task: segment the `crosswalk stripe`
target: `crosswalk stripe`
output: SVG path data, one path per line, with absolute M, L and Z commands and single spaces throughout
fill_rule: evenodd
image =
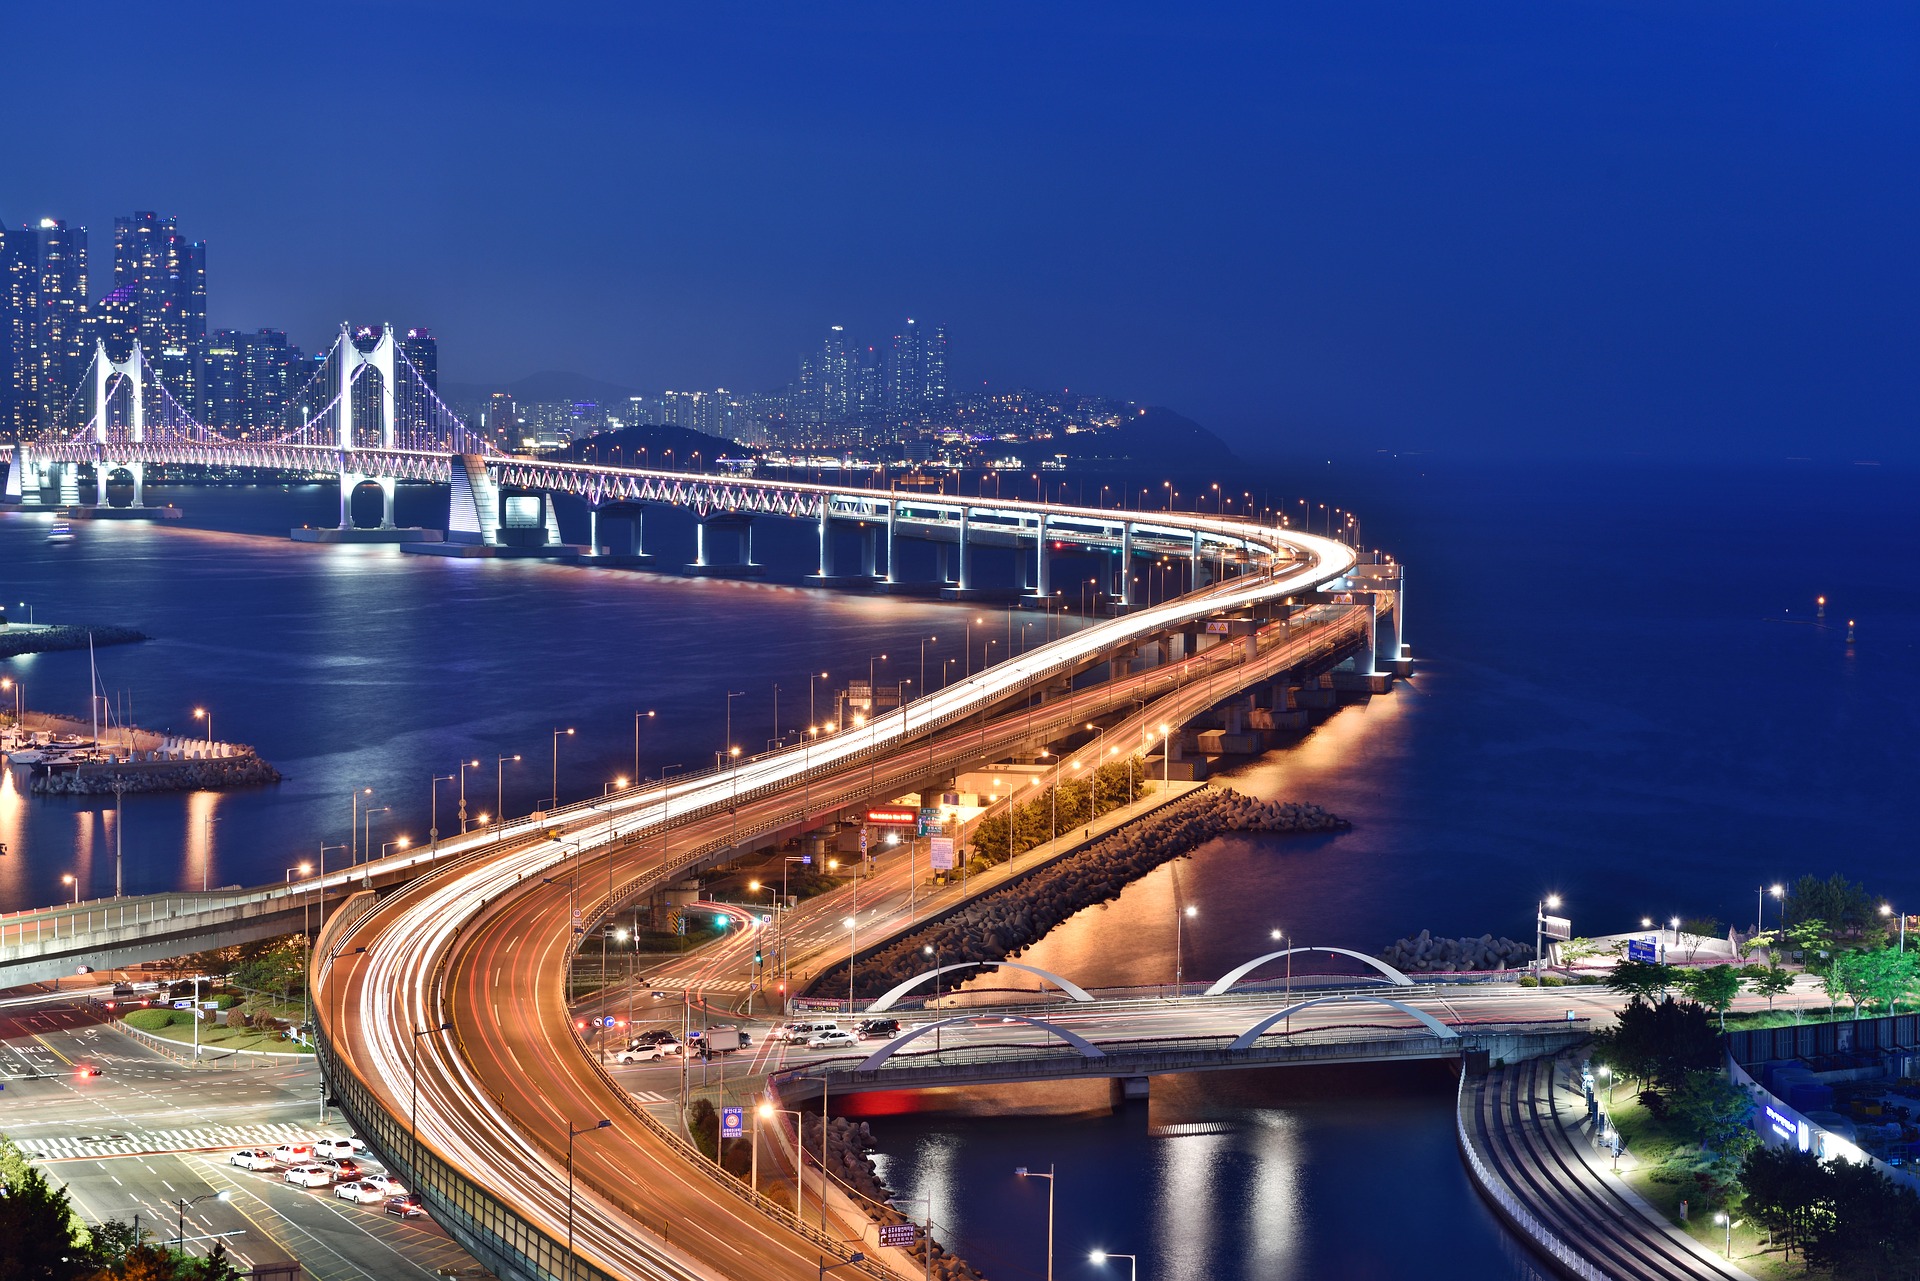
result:
M 157 1130 L 106 1137 L 70 1136 L 47 1138 L 24 1138 L 17 1141 L 23 1152 L 44 1162 L 106 1156 L 122 1156 L 210 1148 L 271 1147 L 290 1142 L 308 1142 L 341 1134 L 338 1129 L 321 1131 L 291 1123 L 261 1123 L 237 1126 L 219 1126 L 180 1130 Z

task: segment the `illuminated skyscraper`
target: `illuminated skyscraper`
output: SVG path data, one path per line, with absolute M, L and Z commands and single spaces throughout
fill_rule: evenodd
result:
M 830 326 L 823 344 L 817 375 L 822 421 L 839 422 L 848 419 L 850 411 L 850 386 L 848 349 L 843 325 Z
M 147 210 L 115 220 L 114 295 L 121 310 L 130 306 L 134 320 L 131 336 L 137 339 L 158 376 L 179 403 L 193 412 L 205 412 L 203 384 L 207 353 L 205 244 L 187 241 L 178 231 L 176 219 Z M 124 326 L 117 323 L 102 332 L 111 342 Z
M 0 441 L 32 438 L 38 421 L 39 395 L 39 363 L 36 343 L 39 260 L 38 235 L 30 228 L 10 229 L 0 222 Z
M 42 433 L 78 428 L 85 419 L 73 419 L 68 408 L 80 390 L 92 353 L 88 298 L 88 235 L 86 227 L 68 228 L 62 220 L 43 218 L 37 227 L 39 247 L 37 348 L 40 404 L 37 430 Z

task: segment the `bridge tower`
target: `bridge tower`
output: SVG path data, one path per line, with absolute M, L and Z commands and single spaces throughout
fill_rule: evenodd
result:
M 96 461 L 96 506 L 108 507 L 107 489 L 108 477 L 116 466 L 124 466 L 133 479 L 132 508 L 144 507 L 144 463 L 124 455 L 115 458 L 115 445 L 139 445 L 145 441 L 145 364 L 141 347 L 136 340 L 127 361 L 115 362 L 109 354 L 104 339 L 97 339 L 93 363 L 93 438 L 99 449 Z M 112 439 L 108 423 L 108 398 L 111 376 L 116 373 L 125 376 L 130 391 L 128 429 L 125 439 L 117 442 Z M 67 501 L 66 485 L 62 483 L 62 502 Z
M 396 447 L 395 404 L 396 346 L 392 325 L 383 323 L 378 341 L 371 351 L 363 352 L 353 341 L 348 325 L 342 323 L 334 354 L 338 392 L 337 446 L 339 450 L 340 516 L 339 529 L 352 529 L 351 496 L 360 483 L 372 479 L 379 485 L 382 495 L 381 529 L 394 529 L 395 478 L 374 477 L 349 471 L 347 456 L 355 450 L 353 399 L 353 379 L 362 367 L 370 367 L 380 375 L 378 421 L 380 449 L 390 450 Z

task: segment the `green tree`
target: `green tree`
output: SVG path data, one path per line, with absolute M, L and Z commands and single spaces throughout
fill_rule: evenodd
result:
M 1753 964 L 1745 967 L 1741 972 L 1749 990 L 1767 999 L 1769 1012 L 1773 1009 L 1774 999 L 1790 990 L 1793 983 L 1793 974 L 1782 966 Z
M 1598 1055 L 1613 1069 L 1669 1090 L 1680 1087 L 1690 1070 L 1718 1068 L 1720 1057 L 1718 1038 L 1707 1010 L 1697 1003 L 1666 998 L 1655 1005 L 1635 998 L 1619 1011 L 1615 1027 L 1596 1036 Z
M 1652 1001 L 1665 996 L 1677 983 L 1678 967 L 1660 963 L 1629 960 L 1617 964 L 1604 984 L 1608 989 L 1639 1000 Z
M 1834 932 L 1824 918 L 1811 918 L 1795 923 L 1786 930 L 1788 945 L 1801 954 L 1807 968 L 1819 973 L 1831 958 L 1835 947 Z
M 73 1210 L 65 1190 L 52 1184 L 11 1141 L 0 1135 L 0 1243 L 0 1281 L 69 1281 L 82 1276 L 90 1261 L 85 1230 Z
M 1696 1069 L 1688 1072 L 1681 1084 L 1674 1092 L 1668 1111 L 1684 1137 L 1724 1159 L 1739 1163 L 1760 1140 L 1750 1125 L 1754 1104 L 1746 1092 L 1718 1071 Z
M 1752 1149 L 1742 1163 L 1741 1182 L 1746 1191 L 1745 1210 L 1784 1244 L 1788 1255 L 1807 1239 L 1822 1211 L 1826 1185 L 1826 1173 L 1816 1155 L 1789 1147 L 1770 1148 L 1763 1146 Z
M 1718 1015 L 1720 1030 L 1725 1031 L 1725 1014 L 1737 997 L 1741 986 L 1741 976 L 1733 966 L 1722 964 L 1686 973 L 1681 979 L 1681 986 L 1690 998 Z
M 1874 925 L 1876 920 L 1876 905 L 1863 887 L 1837 873 L 1824 880 L 1811 876 L 1802 876 L 1790 888 L 1784 904 L 1784 914 L 1789 927 L 1813 920 L 1822 921 L 1839 937 L 1856 937 Z
M 700 1098 L 689 1105 L 687 1111 L 687 1126 L 690 1137 L 700 1152 L 711 1160 L 717 1158 L 719 1139 L 719 1116 L 710 1100 Z
M 1920 1198 L 1865 1163 L 1836 1160 L 1824 1164 L 1821 1209 L 1812 1218 L 1802 1251 L 1810 1264 L 1828 1269 L 1834 1277 L 1857 1281 L 1914 1277 L 1914 1247 L 1920 1239 Z
M 1859 1018 L 1862 1006 L 1873 998 L 1873 973 L 1876 968 L 1872 952 L 1848 951 L 1835 956 L 1825 977 L 1831 1001 L 1836 994 L 1845 996 L 1852 1004 L 1855 1019 Z
M 1916 967 L 1917 956 L 1885 948 L 1859 954 L 1860 980 L 1865 987 L 1869 1000 L 1875 1004 L 1884 1003 L 1889 1014 L 1894 1013 L 1896 1002 L 1910 996 L 1919 972 Z

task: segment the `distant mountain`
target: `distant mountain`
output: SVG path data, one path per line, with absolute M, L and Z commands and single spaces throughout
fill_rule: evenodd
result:
M 741 458 L 757 454 L 754 450 L 737 442 L 681 427 L 666 425 L 644 425 L 601 432 L 571 444 L 565 456 L 576 461 L 612 462 L 622 465 L 689 469 L 696 452 L 704 465 L 718 457 Z
M 447 382 L 440 387 L 440 394 L 445 399 L 471 403 L 483 401 L 493 393 L 504 391 L 512 395 L 516 404 L 534 404 L 591 401 L 607 407 L 622 404 L 630 397 L 641 394 L 637 389 L 620 386 L 584 375 L 563 371 L 541 371 L 510 382 L 493 384 Z
M 1095 434 L 1056 435 L 1053 440 L 1032 442 L 1012 447 L 1029 466 L 1064 453 L 1070 461 L 1089 465 L 1120 464 L 1184 471 L 1232 466 L 1240 461 L 1226 442 L 1199 424 L 1165 407 L 1148 407 L 1125 418 L 1117 430 Z

